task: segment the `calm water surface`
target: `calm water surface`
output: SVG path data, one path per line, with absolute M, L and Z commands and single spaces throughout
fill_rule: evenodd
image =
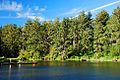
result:
M 120 80 L 120 63 L 116 62 L 98 63 L 79 62 L 40 62 L 36 65 L 29 64 L 19 65 L 1 65 L 0 68 L 0 80 Z

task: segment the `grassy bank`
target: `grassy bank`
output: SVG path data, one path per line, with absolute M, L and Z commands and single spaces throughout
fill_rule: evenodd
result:
M 4 57 L 0 57 L 0 63 L 5 61 L 6 58 Z
M 63 60 L 66 61 L 75 61 L 88 62 L 120 62 L 120 56 L 116 57 L 107 56 L 96 58 L 98 57 L 91 56 L 93 57 L 88 56 L 84 56 L 80 57 L 75 56 L 75 57 L 69 59 Z M 14 62 L 16 61 L 20 62 L 21 60 L 18 58 L 10 58 L 0 57 L 0 62 L 9 62 L 10 60 Z M 36 59 L 27 59 L 29 60 L 23 60 L 26 62 L 41 61 L 46 61 L 46 60 Z M 60 59 L 56 59 L 58 60 L 47 60 L 48 61 L 63 61 Z
M 11 59 L 12 62 L 16 62 L 19 61 L 19 58 L 12 58 L 0 57 L 0 62 L 10 62 Z
M 99 57 L 99 58 L 94 56 L 90 57 L 92 56 L 84 56 L 80 57 L 76 57 L 68 59 L 66 60 L 71 61 L 71 60 L 74 61 L 81 61 L 94 62 L 120 62 L 120 56 L 114 57 L 109 56 Z

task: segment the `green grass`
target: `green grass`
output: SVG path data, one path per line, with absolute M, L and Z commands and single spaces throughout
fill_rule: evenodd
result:
M 5 62 L 6 58 L 3 56 L 4 57 L 0 57 L 0 62 Z
M 113 56 L 115 57 L 111 56 L 103 56 L 98 58 L 95 56 L 87 56 L 83 55 L 85 56 L 71 58 L 66 60 L 71 61 L 82 61 L 95 62 L 117 62 L 115 61 L 120 62 L 120 56 Z
M 88 62 L 115 62 L 117 61 L 120 62 L 120 56 L 117 56 L 116 57 L 115 56 L 113 57 L 113 56 L 103 56 L 98 58 L 95 55 L 93 56 L 84 55 L 84 56 L 78 57 L 78 56 L 75 56 L 65 60 L 65 61 L 88 61 Z M 10 59 L 11 59 L 11 61 L 20 61 L 20 59 L 19 58 L 5 58 L 5 57 L 0 57 L 0 62 L 10 61 Z M 28 59 L 28 60 L 25 60 L 25 62 L 31 62 L 31 61 L 42 61 L 41 59 L 32 59 L 32 58 Z M 59 57 L 56 59 L 55 60 L 51 60 L 51 61 L 62 61 Z M 44 61 L 44 60 L 43 61 Z
M 19 58 L 7 58 L 7 60 L 11 60 L 9 59 L 14 60 L 19 60 Z
M 11 60 L 12 61 L 18 61 L 20 59 L 16 58 L 10 58 L 0 57 L 0 62 L 7 62 Z

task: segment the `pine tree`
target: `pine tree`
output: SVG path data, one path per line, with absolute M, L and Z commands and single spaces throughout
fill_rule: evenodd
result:
M 96 52 L 97 57 L 99 57 L 103 56 L 107 47 L 106 47 L 108 43 L 107 44 L 107 39 L 105 34 L 106 32 L 106 24 L 109 18 L 109 14 L 105 11 L 104 10 L 102 11 L 101 12 L 97 14 L 94 24 L 94 47 L 93 45 L 94 49 L 95 54 Z
M 109 50 L 109 55 L 114 56 L 119 56 L 120 54 L 120 9 L 118 6 L 117 9 L 116 8 L 113 12 L 113 14 L 108 21 L 107 26 L 108 31 L 107 35 L 108 33 L 109 43 L 109 48 L 108 52 Z

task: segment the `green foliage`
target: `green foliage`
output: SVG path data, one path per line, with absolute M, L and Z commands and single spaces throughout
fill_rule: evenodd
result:
M 118 8 L 114 10 L 113 14 L 108 21 L 107 26 L 108 33 L 107 31 L 107 33 L 109 41 L 108 47 L 109 49 L 108 50 L 110 55 L 113 56 L 120 56 L 120 15 L 119 17 L 120 13 L 120 9 L 118 6 Z
M 21 30 L 16 26 L 18 25 L 14 25 L 10 24 L 11 25 L 5 25 L 2 29 L 1 42 L 2 42 L 1 47 L 1 52 L 3 55 L 1 56 L 10 57 L 17 57 L 18 56 L 18 52 L 19 52 L 21 45 L 20 40 Z
M 96 18 L 94 22 L 94 43 L 93 48 L 94 46 L 94 52 L 97 54 L 94 54 L 98 57 L 102 57 L 104 54 L 107 48 L 109 43 L 108 44 L 108 40 L 107 36 L 108 37 L 106 32 L 107 30 L 106 28 L 106 24 L 109 18 L 109 14 L 105 11 L 100 11 L 102 12 L 98 13 Z
M 41 23 L 39 23 L 39 21 L 36 17 L 36 20 L 28 20 L 23 27 L 17 27 L 17 25 L 11 25 L 13 24 L 2 26 L 4 27 L 0 27 L 0 37 L 1 35 L 0 42 L 0 56 L 11 57 L 18 57 L 19 59 L 32 60 L 37 60 L 35 59 L 43 60 L 41 59 L 48 60 L 93 60 L 98 59 L 103 60 L 107 60 L 107 58 L 111 60 L 120 58 L 120 9 L 118 6 L 113 12 L 111 16 L 105 11 L 104 10 L 97 14 L 95 19 L 90 18 L 92 15 L 89 11 L 87 15 L 83 10 L 78 17 L 70 18 L 64 18 L 63 20 L 59 20 L 59 18 L 57 18 L 53 21 L 45 21 Z
M 113 57 L 116 56 L 120 56 L 120 45 L 114 45 L 110 47 L 110 51 L 109 55 Z
M 34 60 L 39 59 L 39 60 L 43 58 L 41 57 L 39 52 L 37 51 L 32 50 L 28 51 L 24 50 L 21 50 L 19 53 L 19 58 L 18 56 L 19 59 L 30 60 Z

